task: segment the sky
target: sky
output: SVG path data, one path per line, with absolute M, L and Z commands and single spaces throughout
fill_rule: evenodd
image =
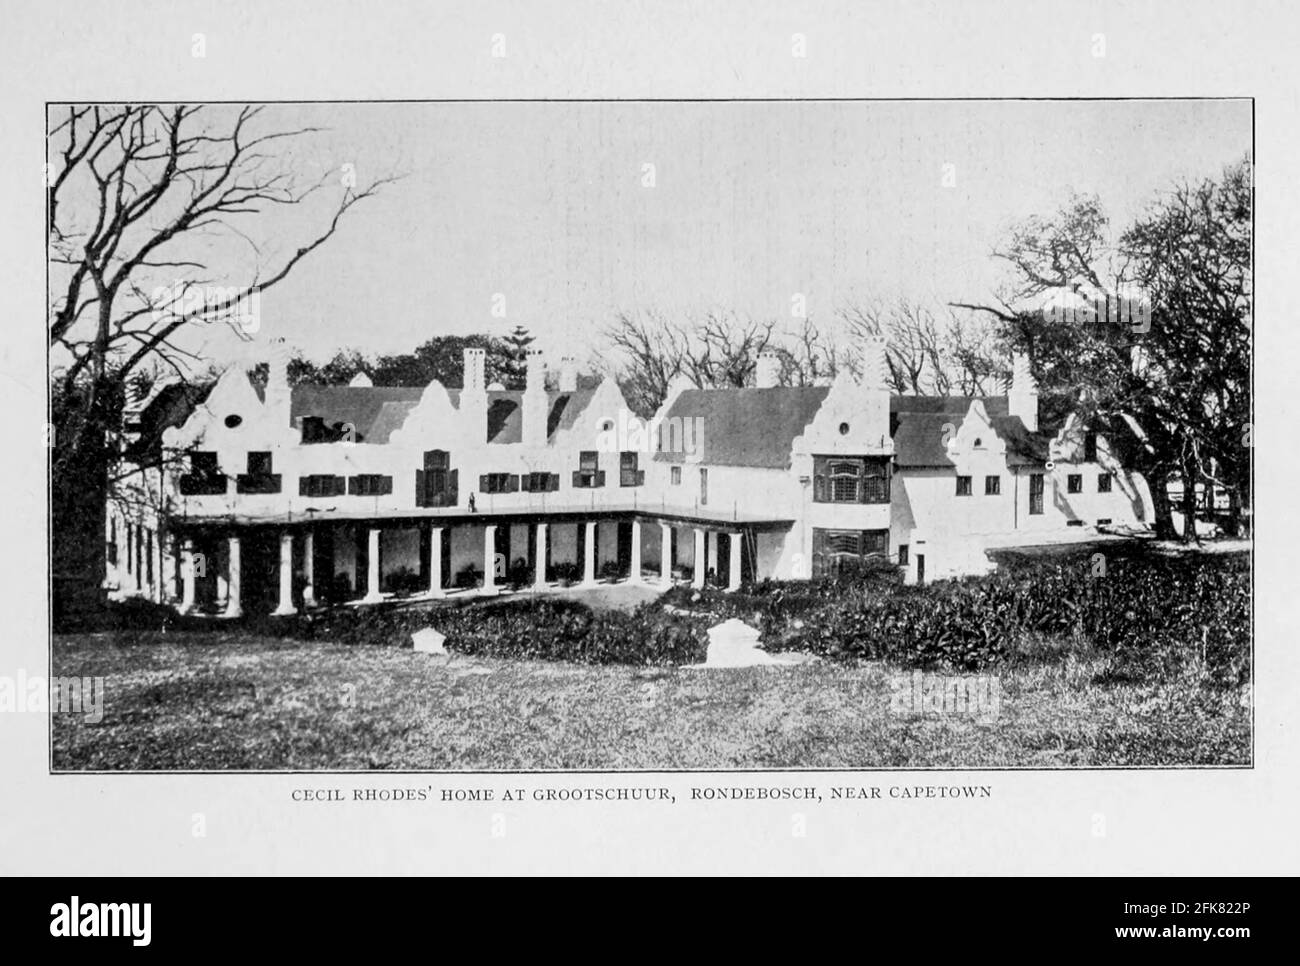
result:
M 602 347 L 601 332 L 619 312 L 652 312 L 683 320 L 715 310 L 794 326 L 793 301 L 800 296 L 812 320 L 827 322 L 841 305 L 908 298 L 932 304 L 988 299 L 1006 275 L 990 252 L 1019 218 L 1052 213 L 1073 191 L 1098 194 L 1117 233 L 1160 192 L 1179 180 L 1213 176 L 1252 148 L 1249 101 L 1007 101 L 873 102 L 522 102 L 270 105 L 262 119 L 265 128 L 325 127 L 290 143 L 280 160 L 307 178 L 351 166 L 359 183 L 396 172 L 404 176 L 348 213 L 337 235 L 262 297 L 260 330 L 248 345 L 227 332 L 207 331 L 200 351 L 217 362 L 255 356 L 272 336 L 320 361 L 344 346 L 371 352 L 403 352 L 438 334 L 504 333 L 523 323 L 545 352 L 590 358 Z M 311 203 L 241 223 L 269 267 L 320 229 L 340 191 L 331 186 Z

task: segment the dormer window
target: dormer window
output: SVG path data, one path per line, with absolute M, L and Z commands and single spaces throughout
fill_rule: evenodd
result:
M 597 488 L 605 485 L 605 473 L 599 470 L 599 455 L 597 451 L 581 451 L 579 458 L 579 469 L 573 473 L 573 487 L 578 488 Z

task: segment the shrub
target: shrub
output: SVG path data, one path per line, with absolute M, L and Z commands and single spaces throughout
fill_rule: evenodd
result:
M 570 586 L 579 580 L 579 569 L 576 563 L 569 561 L 563 562 L 552 564 L 551 569 L 552 576 L 564 586 Z

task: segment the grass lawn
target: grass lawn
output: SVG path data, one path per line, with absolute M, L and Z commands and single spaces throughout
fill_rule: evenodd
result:
M 1250 764 L 1250 707 L 1245 693 L 1212 690 L 1193 676 L 1149 683 L 1107 683 L 1108 658 L 1042 642 L 1026 645 L 1011 665 L 997 670 L 1002 700 L 997 718 L 984 723 L 957 713 L 917 716 L 890 711 L 890 668 L 877 664 L 843 665 L 820 661 L 786 669 L 684 670 L 428 656 L 405 649 L 306 642 L 226 632 L 124 632 L 55 636 L 53 647 L 54 674 L 105 677 L 104 720 L 92 725 L 76 714 L 52 715 L 54 769 L 322 769 L 503 770 L 1136 766 Z

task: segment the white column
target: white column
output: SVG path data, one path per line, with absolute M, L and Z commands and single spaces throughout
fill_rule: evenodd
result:
M 484 526 L 484 575 L 481 593 L 488 595 L 496 594 L 498 590 L 495 581 L 495 565 L 496 561 L 495 542 L 496 525 L 489 524 Z
M 631 524 L 631 557 L 629 577 L 629 583 L 638 584 L 642 582 L 641 567 L 642 543 L 641 525 L 640 521 L 633 520 Z
M 694 531 L 694 577 L 691 585 L 697 589 L 703 588 L 705 581 L 706 554 L 705 545 L 705 530 L 697 527 Z
M 303 593 L 303 600 L 304 608 L 314 607 L 316 603 L 314 592 L 314 531 L 307 529 L 304 536 L 304 569 L 305 585 Z
M 237 618 L 242 616 L 241 593 L 241 545 L 239 536 L 231 535 L 228 539 L 228 574 L 226 582 L 228 590 L 225 614 L 226 618 Z
M 729 545 L 729 577 L 727 591 L 738 591 L 741 585 L 741 559 L 742 535 L 738 532 L 728 533 Z
M 195 567 L 193 541 L 191 537 L 185 537 L 182 543 L 181 558 L 182 580 L 182 599 L 179 613 L 188 614 L 194 610 L 195 602 Z
M 279 603 L 277 608 L 274 612 L 274 616 L 285 616 L 292 615 L 297 612 L 292 600 L 292 575 L 293 539 L 292 533 L 285 531 L 280 537 L 279 596 Z
M 582 586 L 592 586 L 596 583 L 595 557 L 596 531 L 597 525 L 595 521 L 587 521 L 585 525 L 584 568 Z
M 536 526 L 537 533 L 535 547 L 535 578 L 534 585 L 535 589 L 542 590 L 547 588 L 546 568 L 548 525 L 540 521 Z
M 379 602 L 383 599 L 380 589 L 380 528 L 373 527 L 368 530 L 367 579 L 368 590 L 362 602 L 371 603 Z
M 429 580 L 429 589 L 432 595 L 436 597 L 444 596 L 445 592 L 442 586 L 442 548 L 443 528 L 439 526 L 431 527 L 429 544 L 430 550 L 430 557 L 428 566 Z
M 660 578 L 662 586 L 671 588 L 673 580 L 672 565 L 672 528 L 669 524 L 661 522 L 661 557 Z

